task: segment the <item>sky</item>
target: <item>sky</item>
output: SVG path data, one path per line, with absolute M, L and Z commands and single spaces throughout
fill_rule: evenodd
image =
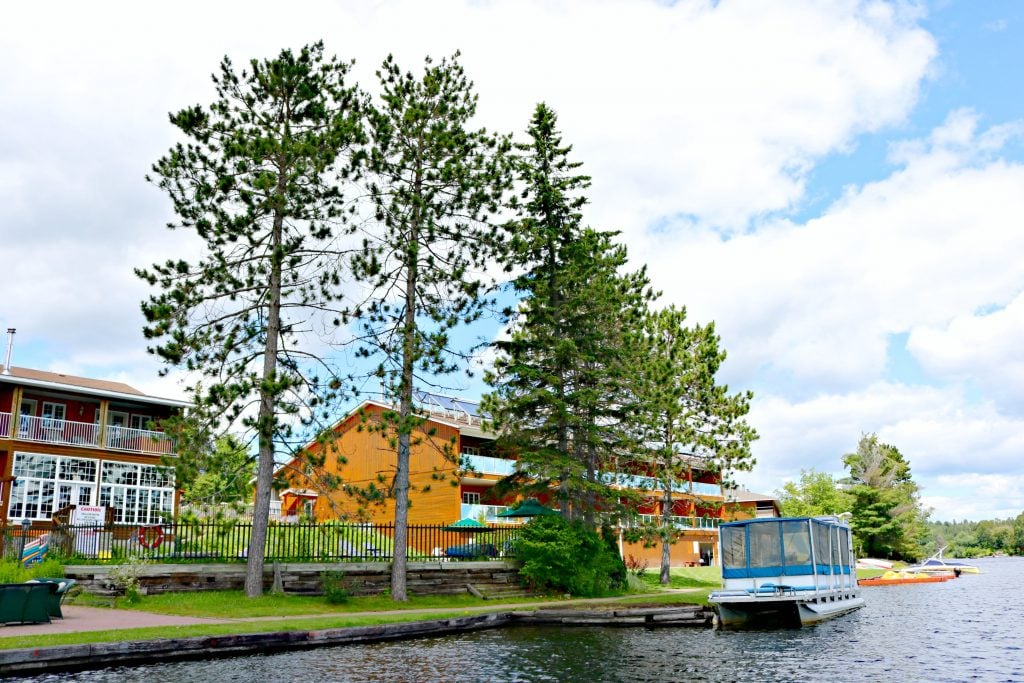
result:
M 0 25 L 0 328 L 17 327 L 12 365 L 124 381 L 155 396 L 185 398 L 177 376 L 158 377 L 159 363 L 146 353 L 139 302 L 150 293 L 132 270 L 188 253 L 185 236 L 164 227 L 173 218 L 168 198 L 143 179 L 152 164 L 178 140 L 167 113 L 214 100 L 210 76 L 226 54 L 238 65 L 323 39 L 327 52 L 357 63 L 353 73 L 367 89 L 387 53 L 407 70 L 457 51 L 479 95 L 478 125 L 523 136 L 535 104 L 544 101 L 558 113 L 562 134 L 593 179 L 585 220 L 595 228 L 619 230 L 636 268 L 645 263 L 663 304 L 685 305 L 693 322 L 714 321 L 729 356 L 719 378 L 733 389 L 755 392 L 749 419 L 761 436 L 752 448 L 758 465 L 737 478 L 747 488 L 770 494 L 809 469 L 842 475 L 842 459 L 867 432 L 900 449 L 937 520 L 1007 518 L 1024 512 L 1024 118 L 1024 5 L 1014 1 L 859 2 L 854 0 L 500 1 L 255 2 L 238 3 L 14 3 Z M 457 393 L 478 399 L 480 383 L 463 383 Z

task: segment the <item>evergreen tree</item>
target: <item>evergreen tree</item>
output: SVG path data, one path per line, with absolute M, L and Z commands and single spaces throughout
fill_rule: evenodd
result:
M 875 434 L 861 436 L 856 453 L 845 454 L 843 461 L 850 474 L 844 482 L 853 501 L 851 521 L 859 551 L 870 556 L 915 560 L 919 554 L 919 542 L 925 533 L 924 524 L 927 514 L 920 505 L 918 485 L 912 479 L 909 464 L 897 448 L 880 442 Z
M 153 181 L 170 196 L 178 220 L 167 227 L 193 231 L 205 249 L 196 261 L 171 260 L 136 273 L 159 291 L 141 305 L 147 321 L 145 336 L 158 343 L 149 351 L 200 378 L 191 388 L 196 395 L 197 416 L 219 425 L 241 424 L 254 431 L 258 442 L 258 464 L 253 531 L 248 553 L 246 595 L 262 594 L 264 553 L 276 448 L 286 448 L 298 412 L 308 418 L 341 389 L 336 382 L 319 381 L 317 365 L 324 365 L 307 336 L 309 320 L 330 309 L 339 283 L 336 242 L 345 219 L 341 184 L 349 172 L 349 148 L 361 138 L 360 95 L 344 82 L 350 66 L 324 57 L 322 43 L 305 47 L 297 54 L 285 49 L 276 59 L 252 62 L 238 74 L 228 57 L 213 78 L 218 98 L 206 109 L 195 105 L 170 116 L 170 120 L 191 142 L 177 145 L 153 166 Z
M 635 459 L 657 482 L 662 510 L 659 521 L 647 530 L 647 540 L 660 539 L 662 550 L 660 580 L 666 586 L 669 582 L 671 544 L 680 536 L 673 519 L 674 491 L 690 489 L 694 470 L 718 473 L 723 486 L 729 486 L 728 475 L 733 470 L 750 470 L 754 464 L 749 445 L 758 436 L 743 418 L 749 410 L 750 392 L 730 394 L 727 386 L 717 384 L 715 377 L 726 355 L 720 348 L 720 340 L 713 325 L 686 327 L 686 311 L 672 306 L 648 315 L 643 329 L 634 342 L 634 369 L 632 386 L 634 394 L 637 443 Z M 699 503 L 700 497 L 691 493 L 685 498 Z
M 514 482 L 524 491 L 554 490 L 564 517 L 583 519 L 591 529 L 597 525 L 595 510 L 614 510 L 618 496 L 602 473 L 614 470 L 613 458 L 625 447 L 627 350 L 624 342 L 637 323 L 651 295 L 644 272 L 622 275 L 627 251 L 613 241 L 616 234 L 583 228 L 581 212 L 590 178 L 575 173 L 581 164 L 569 160 L 570 147 L 562 144 L 554 112 L 542 103 L 536 109 L 528 131 L 530 142 L 518 145 L 517 174 L 522 187 L 517 218 L 507 226 L 511 234 L 508 267 L 518 273 L 511 284 L 523 298 L 512 318 L 511 338 L 495 343 L 499 355 L 487 379 L 493 390 L 483 403 L 501 437 L 500 443 L 519 457 L 521 471 Z
M 460 368 L 467 355 L 449 337 L 453 327 L 477 320 L 485 309 L 487 286 L 483 273 L 501 247 L 500 233 L 495 231 L 489 218 L 500 210 L 509 181 L 505 159 L 507 140 L 469 127 L 478 101 L 456 55 L 435 65 L 428 57 L 422 76 L 402 72 L 390 55 L 378 72 L 381 88 L 380 104 L 370 109 L 369 193 L 376 216 L 351 264 L 354 275 L 372 289 L 363 304 L 352 312 L 361 319 L 364 356 L 380 359 L 376 371 L 395 410 L 384 413 L 384 424 L 377 427 L 388 433 L 396 450 L 396 469 L 388 494 L 395 498 L 395 556 L 392 567 L 392 598 L 406 600 L 406 540 L 409 500 L 409 461 L 412 436 L 425 420 L 414 407 L 414 386 Z

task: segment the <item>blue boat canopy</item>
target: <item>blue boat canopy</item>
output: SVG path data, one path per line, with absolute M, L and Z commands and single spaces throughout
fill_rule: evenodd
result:
M 767 518 L 728 523 L 720 526 L 723 578 L 755 578 L 804 575 L 852 574 L 853 564 L 849 527 L 833 517 L 816 518 Z

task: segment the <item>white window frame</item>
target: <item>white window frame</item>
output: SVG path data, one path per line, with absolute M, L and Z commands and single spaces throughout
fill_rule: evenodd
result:
M 156 470 L 164 469 L 153 465 L 112 461 L 103 461 L 101 468 L 98 504 L 114 508 L 114 524 L 137 525 L 161 523 L 173 515 L 175 489 L 172 480 L 170 486 L 156 486 L 140 483 L 145 480 L 164 479 Z M 129 473 L 132 482 L 124 483 L 106 480 L 108 471 L 116 466 Z
M 128 426 L 133 429 L 149 431 L 148 424 L 154 420 L 153 416 L 140 414 L 131 414 L 129 420 Z
M 471 492 L 467 491 L 462 493 L 462 503 L 470 505 L 480 505 L 481 494 L 478 492 Z
M 12 466 L 12 473 L 17 477 L 12 486 L 8 508 L 8 520 L 28 519 L 49 521 L 54 513 L 59 507 L 61 486 L 71 486 L 73 491 L 79 491 L 83 488 L 90 489 L 89 504 L 96 500 L 97 484 L 95 478 L 91 481 L 80 479 L 65 479 L 61 477 L 62 462 L 70 460 L 94 463 L 97 478 L 100 471 L 100 461 L 95 459 L 39 453 L 15 451 Z M 29 473 L 18 473 L 19 466 L 26 457 L 39 457 L 53 459 L 54 477 L 34 477 Z M 30 504 L 34 509 L 33 514 L 27 514 Z M 49 500 L 44 513 L 44 501 L 47 497 Z
M 67 408 L 66 404 L 44 401 L 42 411 L 42 416 L 44 420 L 56 420 L 65 421 L 66 419 Z M 59 417 L 55 414 L 58 412 L 61 413 Z M 46 414 L 50 411 L 50 415 Z

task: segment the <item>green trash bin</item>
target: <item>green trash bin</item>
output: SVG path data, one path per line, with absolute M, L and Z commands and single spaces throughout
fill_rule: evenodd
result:
M 49 616 L 54 617 L 63 618 L 61 605 L 71 589 L 77 583 L 74 579 L 56 578 L 44 578 L 40 577 L 26 582 L 53 585 L 57 587 L 48 594 L 47 605 Z
M 52 600 L 57 600 L 59 607 L 59 598 L 55 595 L 58 588 L 57 584 L 33 583 L 23 583 L 19 584 L 0 584 L 0 623 L 49 623 Z

